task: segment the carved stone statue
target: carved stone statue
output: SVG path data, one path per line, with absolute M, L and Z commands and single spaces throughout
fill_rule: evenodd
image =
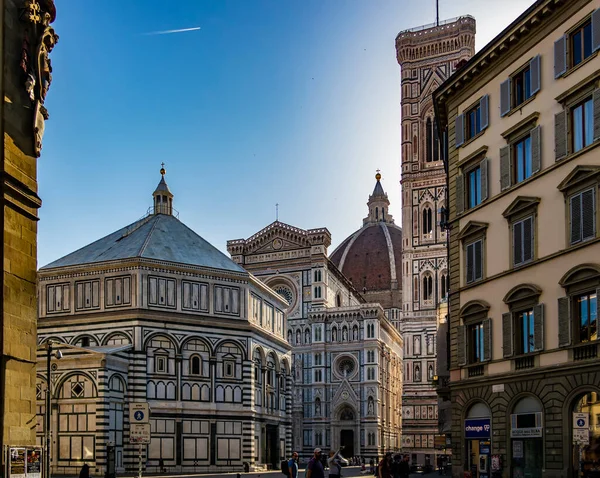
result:
M 368 415 L 373 415 L 374 413 L 374 403 L 372 398 L 370 397 L 369 396 L 368 403 Z
M 337 328 L 334 327 L 332 330 L 332 341 L 337 341 Z
M 355 326 L 353 329 L 353 339 L 354 341 L 358 340 L 358 328 Z
M 342 339 L 343 341 L 347 341 L 348 339 L 348 331 L 346 327 L 343 328 Z
M 38 99 L 43 103 L 45 102 L 46 95 L 52 80 L 52 69 L 51 62 L 49 55 L 58 41 L 59 38 L 52 27 L 48 26 L 45 29 L 42 35 L 38 46 L 36 58 L 37 58 L 37 70 L 38 78 L 37 82 L 39 90 L 39 95 Z

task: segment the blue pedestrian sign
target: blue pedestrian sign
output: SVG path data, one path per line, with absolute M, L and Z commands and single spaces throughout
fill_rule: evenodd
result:
M 149 406 L 147 402 L 131 402 L 129 405 L 129 419 L 131 423 L 144 424 L 149 423 L 149 417 L 150 413 Z
M 585 427 L 586 423 L 586 420 L 579 418 L 576 423 L 577 423 L 577 426 L 582 428 Z

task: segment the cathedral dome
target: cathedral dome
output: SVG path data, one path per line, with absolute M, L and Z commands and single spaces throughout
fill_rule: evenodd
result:
M 380 182 L 381 177 L 378 173 L 374 190 L 368 201 L 369 215 L 363 221 L 363 227 L 352 234 L 341 243 L 332 254 L 330 258 L 334 264 L 353 284 L 356 289 L 364 295 L 367 300 L 374 300 L 381 303 L 384 308 L 401 307 L 402 255 L 402 229 L 395 225 L 392 217 L 388 210 L 390 202 Z

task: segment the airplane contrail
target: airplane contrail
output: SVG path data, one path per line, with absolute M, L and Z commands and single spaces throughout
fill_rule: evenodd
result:
M 169 34 L 185 32 L 194 31 L 200 30 L 202 28 L 199 26 L 197 27 L 170 30 L 160 31 L 146 33 L 143 35 L 154 35 Z

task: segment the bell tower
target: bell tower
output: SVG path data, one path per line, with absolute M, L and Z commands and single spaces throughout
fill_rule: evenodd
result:
M 403 288 L 401 330 L 405 344 L 402 449 L 417 456 L 417 463 L 435 465 L 434 435 L 438 433 L 438 419 L 437 396 L 433 383 L 436 372 L 436 338 L 438 305 L 446 301 L 448 290 L 447 233 L 440 225 L 440 210 L 445 206 L 446 180 L 444 165 L 444 137 L 437 129 L 432 98 L 432 94 L 460 65 L 474 54 L 475 40 L 475 18 L 465 16 L 403 31 L 398 34 L 395 41 L 397 60 L 401 68 L 401 185 L 403 242 L 402 263 L 402 280 Z

